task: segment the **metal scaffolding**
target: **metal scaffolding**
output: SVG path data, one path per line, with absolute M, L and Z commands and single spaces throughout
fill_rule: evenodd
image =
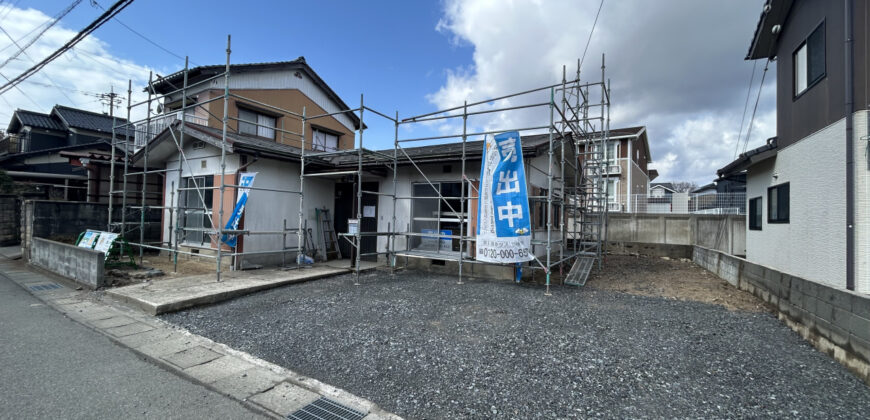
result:
M 564 284 L 583 285 L 593 265 L 601 266 L 602 244 L 607 214 L 607 196 L 605 177 L 609 123 L 610 92 L 602 56 L 601 81 L 581 82 L 579 63 L 574 77 L 569 81 L 565 67 L 560 83 L 400 119 L 398 110 L 393 117 L 366 106 L 361 94 L 359 108 L 308 116 L 305 108 L 297 111 L 284 109 L 235 94 L 230 89 L 230 40 L 228 36 L 224 72 L 189 84 L 187 59 L 181 76 L 182 84 L 161 95 L 154 90 L 155 83 L 168 83 L 166 76 L 157 80 L 150 76 L 146 101 L 132 104 L 132 81 L 128 88 L 127 121 L 113 129 L 108 230 L 122 233 L 139 252 L 140 264 L 145 248 L 167 252 L 177 266 L 179 254 L 216 259 L 216 281 L 220 281 L 225 257 L 233 257 L 232 268 L 238 268 L 239 257 L 257 254 L 292 254 L 298 256 L 306 251 L 306 179 L 339 176 L 355 180 L 355 213 L 358 221 L 363 219 L 363 197 L 368 195 L 385 196 L 391 198 L 392 212 L 386 231 L 363 231 L 361 223 L 356 230 L 339 235 L 353 247 L 354 283 L 359 285 L 362 257 L 385 256 L 392 274 L 399 268 L 399 258 L 422 258 L 457 262 L 458 283 L 462 284 L 467 264 L 489 264 L 475 260 L 470 250 L 477 238 L 470 230 L 470 203 L 478 198 L 474 177 L 467 174 L 468 142 L 489 135 L 510 131 L 546 137 L 547 165 L 545 170 L 527 164 L 527 171 L 537 170 L 546 176 L 546 186 L 530 190 L 530 206 L 544 212 L 546 224 L 533 229 L 532 246 L 535 259 L 526 266 L 545 272 L 548 295 L 552 274 L 558 269 Z M 289 227 L 285 218 L 282 226 L 269 230 L 228 229 L 225 225 L 225 195 L 236 191 L 242 186 L 226 173 L 229 121 L 241 121 L 228 113 L 229 98 L 270 110 L 301 123 L 301 132 L 256 123 L 244 122 L 280 132 L 282 140 L 299 141 L 299 190 L 249 187 L 277 194 L 293 194 L 299 196 L 298 225 Z M 410 224 L 403 230 L 397 224 L 397 202 L 422 199 L 414 195 L 403 196 L 398 193 L 399 167 L 411 167 L 432 189 L 433 195 L 426 197 L 444 204 L 453 218 L 459 221 L 459 235 L 436 233 L 437 239 L 458 240 L 459 253 L 427 253 L 409 249 L 410 238 L 431 237 L 431 233 L 413 232 Z M 220 163 L 220 185 L 202 186 L 193 178 L 193 185 L 181 185 L 184 168 L 193 169 L 185 153 L 185 128 L 192 129 L 184 113 L 189 110 L 202 110 L 221 122 Z M 461 168 L 456 180 L 461 187 L 459 197 L 444 195 L 409 152 L 408 144 L 441 144 L 451 139 L 459 139 Z M 148 161 L 150 141 L 158 133 L 152 132 L 152 103 L 163 103 L 177 93 L 181 95 L 180 119 L 162 130 L 170 135 L 179 155 L 177 168 L 150 168 Z M 306 144 L 305 134 L 315 120 L 340 114 L 355 114 L 359 120 L 353 149 L 324 152 Z M 539 125 L 470 132 L 469 118 L 492 114 L 506 115 L 536 110 L 549 112 L 549 121 Z M 366 126 L 363 119 L 370 113 L 394 125 L 393 149 L 377 151 L 365 148 L 364 137 Z M 285 239 L 281 249 L 245 252 L 225 246 L 221 240 L 227 234 L 241 238 L 253 235 L 278 235 Z M 428 137 L 400 138 L 400 127 L 435 122 L 462 122 L 461 132 Z M 147 205 L 147 176 L 165 176 L 171 172 L 177 173 L 179 185 L 166 185 L 164 191 L 170 197 L 158 206 Z M 190 228 L 185 222 L 187 210 L 206 207 L 206 191 L 219 192 L 219 208 L 204 216 L 211 225 L 207 228 Z M 146 212 L 153 210 L 168 216 L 169 234 L 165 241 L 145 242 Z M 364 190 L 364 175 L 374 167 L 384 168 L 392 174 L 392 192 Z M 201 102 L 188 103 L 187 93 L 194 86 L 219 80 L 223 81 L 223 94 Z M 215 254 L 187 252 L 179 248 L 190 231 L 206 235 Z M 123 159 L 123 168 L 116 167 L 115 157 L 119 149 L 127 156 L 134 152 L 138 131 L 144 131 L 145 142 L 135 154 L 141 155 L 142 167 L 131 167 L 129 158 Z M 141 206 L 128 205 L 127 180 L 128 176 L 142 176 Z M 362 252 L 363 237 L 386 237 L 385 246 L 372 252 Z M 203 105 L 222 100 L 223 116 L 212 115 Z M 133 122 L 131 116 L 140 105 L 147 109 L 145 118 Z M 122 208 L 120 221 L 114 220 L 112 209 L 118 199 Z M 286 238 L 295 233 L 296 246 L 287 247 Z M 195 198 L 200 206 L 181 200 L 182 195 Z M 122 186 L 116 190 L 116 173 L 119 169 Z M 130 241 L 129 236 L 138 229 L 139 241 Z M 397 246 L 398 238 L 404 239 L 404 250 Z M 137 131 L 135 136 L 117 135 Z M 453 206 L 458 198 L 459 210 Z

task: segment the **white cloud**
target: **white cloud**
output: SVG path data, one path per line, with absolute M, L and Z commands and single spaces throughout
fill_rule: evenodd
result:
M 715 177 L 715 170 L 732 161 L 752 64 L 743 60 L 761 9 L 761 1 L 718 2 L 629 0 L 605 3 L 584 63 L 581 78 L 591 81 L 600 80 L 601 53 L 607 53 L 607 77 L 612 79 L 613 99 L 611 128 L 639 125 L 647 125 L 653 158 L 661 180 L 685 180 L 706 183 Z M 452 42 L 473 47 L 473 63 L 466 67 L 446 70 L 446 79 L 441 88 L 426 98 L 439 109 L 460 105 L 465 100 L 475 101 L 550 84 L 562 80 L 562 65 L 568 65 L 569 80 L 576 69 L 576 61 L 582 54 L 599 4 L 597 0 L 500 1 L 490 0 L 468 1 L 446 0 L 443 15 L 436 28 Z M 775 66 L 770 67 L 755 122 L 750 148 L 759 145 L 775 132 L 774 94 Z M 549 116 L 545 108 L 536 111 L 494 115 L 473 120 L 483 130 L 547 124 Z M 546 101 L 549 93 L 543 92 L 533 97 L 511 99 L 500 103 L 513 105 Z M 749 112 L 756 99 L 753 91 Z M 761 70 L 754 80 L 757 87 Z
M 115 56 L 109 52 L 109 45 L 92 34 L 83 40 L 71 51 L 65 53 L 40 71 L 0 97 L 0 126 L 5 127 L 14 111 L 18 108 L 47 113 L 56 103 L 97 112 L 109 112 L 94 94 L 107 93 L 113 88 L 115 92 L 127 97 L 128 79 L 133 81 L 133 101 L 143 100 L 142 88 L 146 85 L 150 68 Z M 56 50 L 74 36 L 79 31 L 65 28 L 62 21 L 50 29 L 22 54 L 0 69 L 0 74 L 10 79 L 23 72 Z M 27 36 L 33 29 L 48 22 L 52 18 L 37 9 L 12 9 L 3 21 L 3 28 L 22 46 L 40 31 L 38 30 Z M 0 56 L 4 61 L 18 49 L 5 34 L 0 33 Z M 126 116 L 126 101 L 115 110 L 117 115 Z M 143 106 L 132 118 L 144 117 Z

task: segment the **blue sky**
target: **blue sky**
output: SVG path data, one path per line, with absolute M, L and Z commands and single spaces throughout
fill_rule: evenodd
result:
M 560 79 L 562 64 L 572 64 L 583 52 L 600 0 L 502 0 L 261 2 L 136 0 L 117 19 L 178 55 L 189 55 L 193 64 L 223 64 L 227 33 L 233 36 L 232 63 L 292 60 L 301 55 L 352 108 L 364 93 L 367 105 L 386 113 L 407 116 L 549 84 Z M 688 180 L 703 184 L 713 179 L 716 169 L 733 160 L 736 144 L 753 63 L 742 61 L 763 4 L 761 0 L 716 1 L 712 0 L 607 0 L 590 45 L 584 72 L 597 71 L 602 52 L 608 55 L 608 74 L 613 80 L 613 127 L 647 125 L 654 163 L 664 181 Z M 8 120 L 16 107 L 47 112 L 55 102 L 98 111 L 105 109 L 92 93 L 126 89 L 126 80 L 132 78 L 136 92 L 145 84 L 149 69 L 164 74 L 179 70 L 184 62 L 143 40 L 113 20 L 32 79 L 0 97 L 0 119 Z M 0 25 L 17 40 L 67 6 L 72 0 L 14 0 L 0 2 Z M 44 57 L 103 12 L 85 0 L 27 51 L 34 60 Z M 767 76 L 749 148 L 762 144 L 775 130 L 774 96 L 775 66 Z M 366 145 L 386 148 L 391 146 L 392 126 L 367 119 Z M 508 117 L 510 124 L 543 125 L 546 115 L 533 112 Z M 437 134 L 456 128 L 445 123 L 414 127 L 413 135 Z M 0 70 L 9 78 L 33 64 L 21 57 Z M 475 120 L 478 128 L 504 128 L 505 116 Z M 762 65 L 758 66 L 752 96 L 754 102 Z M 11 43 L 0 34 L 0 49 Z M 0 60 L 16 49 L 0 50 Z M 106 8 L 112 0 L 98 0 Z

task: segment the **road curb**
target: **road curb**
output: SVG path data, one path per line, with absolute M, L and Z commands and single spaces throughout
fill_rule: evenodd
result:
M 383 410 L 374 403 L 345 391 L 255 357 L 123 305 L 116 305 L 98 301 L 83 291 L 78 291 L 64 279 L 32 268 L 20 262 L 0 261 L 1 274 L 70 319 L 100 333 L 118 346 L 125 348 L 169 372 L 234 400 L 254 412 L 274 418 L 283 418 L 318 398 L 323 397 L 366 413 L 365 419 L 400 419 L 401 417 Z M 57 284 L 49 289 L 37 291 L 30 286 Z M 29 274 L 27 281 L 15 277 L 16 272 Z

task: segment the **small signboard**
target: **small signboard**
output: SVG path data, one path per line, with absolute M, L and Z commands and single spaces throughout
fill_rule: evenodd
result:
M 93 249 L 97 242 L 99 235 L 100 237 L 100 232 L 92 230 L 88 230 L 82 234 L 77 245 L 79 247 Z
M 346 233 L 353 235 L 357 234 L 359 231 L 359 219 L 348 219 L 348 232 Z
M 119 234 L 118 233 L 104 232 L 100 232 L 96 244 L 93 249 L 99 251 L 104 252 L 108 259 L 109 251 L 114 241 L 118 238 Z

